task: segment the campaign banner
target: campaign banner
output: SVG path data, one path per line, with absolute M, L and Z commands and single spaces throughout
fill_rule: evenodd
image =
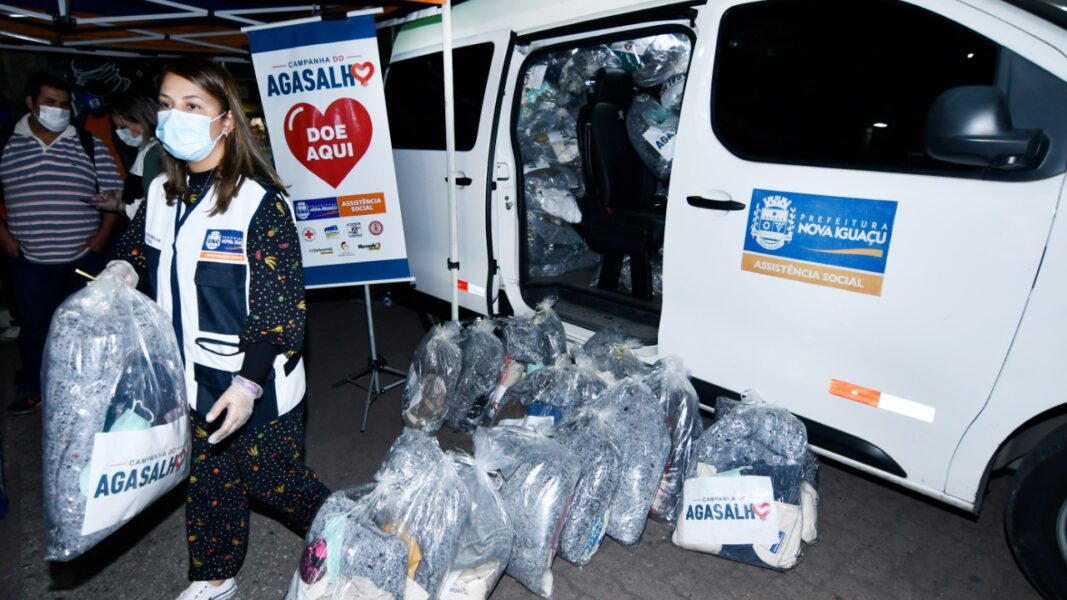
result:
M 247 29 L 276 169 L 288 187 L 301 244 L 306 288 L 327 287 L 411 280 L 398 195 L 374 20 L 369 14 L 341 20 L 299 22 Z
M 881 294 L 894 225 L 897 205 L 895 201 L 854 198 L 754 189 L 752 197 L 742 259 L 742 270 L 876 296 Z

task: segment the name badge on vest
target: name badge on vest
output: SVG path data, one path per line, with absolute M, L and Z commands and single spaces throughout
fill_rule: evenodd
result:
M 200 260 L 205 261 L 233 263 L 246 263 L 244 236 L 243 232 L 237 230 L 215 229 L 207 230 L 200 255 Z

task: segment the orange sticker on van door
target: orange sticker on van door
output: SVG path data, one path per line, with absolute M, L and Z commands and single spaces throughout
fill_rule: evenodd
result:
M 830 388 L 830 393 L 837 396 L 851 400 L 874 407 L 878 407 L 881 395 L 880 391 L 860 386 L 832 378 Z

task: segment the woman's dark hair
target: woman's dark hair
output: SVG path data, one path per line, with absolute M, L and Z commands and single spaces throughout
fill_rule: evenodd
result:
M 140 124 L 144 131 L 143 133 L 145 142 L 155 137 L 155 132 L 157 124 L 157 116 L 159 104 L 158 100 L 145 94 L 130 94 L 117 96 L 112 101 L 111 106 L 112 114 Z
M 247 177 L 251 178 L 268 187 L 273 187 L 281 194 L 286 195 L 284 184 L 272 165 L 260 154 L 246 117 L 243 112 L 236 83 L 232 75 L 217 63 L 202 58 L 188 58 L 171 63 L 164 68 L 159 77 L 160 84 L 168 73 L 188 80 L 220 103 L 222 110 L 221 114 L 229 113 L 233 123 L 233 130 L 218 142 L 224 145 L 225 152 L 213 176 L 216 193 L 216 204 L 211 214 L 223 214 Z M 187 164 L 163 152 L 161 164 L 168 178 L 163 188 L 169 205 L 177 202 L 187 194 Z

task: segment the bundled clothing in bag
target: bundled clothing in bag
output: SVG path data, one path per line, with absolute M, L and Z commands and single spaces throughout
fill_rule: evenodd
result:
M 462 354 L 462 367 L 452 399 L 446 414 L 446 423 L 456 431 L 471 431 L 482 423 L 493 394 L 500 380 L 505 364 L 504 346 L 494 333 L 495 326 L 492 320 L 478 319 L 466 327 L 460 346 Z
M 630 376 L 643 378 L 649 373 L 649 367 L 635 354 L 634 349 L 641 344 L 620 325 L 612 325 L 601 330 L 588 339 L 579 352 L 575 352 L 575 361 L 581 363 L 588 359 L 590 368 L 607 381 L 618 381 Z
M 807 447 L 806 429 L 800 421 L 785 409 L 765 403 L 756 396 L 747 394 L 741 402 L 720 398 L 717 404 L 715 423 L 704 432 L 694 445 L 672 542 L 682 547 L 711 553 L 758 566 L 781 570 L 795 567 L 802 553 L 801 542 L 813 543 L 817 536 L 817 460 Z M 720 497 L 736 496 L 734 507 L 740 506 L 755 528 L 742 533 L 731 522 L 713 518 L 725 507 L 711 505 L 703 501 L 709 489 L 715 489 Z
M 619 452 L 621 465 L 618 487 L 610 505 L 610 517 L 607 528 L 607 535 L 624 545 L 632 545 L 638 542 L 643 531 L 671 449 L 670 438 L 657 402 L 650 389 L 641 381 L 635 378 L 627 378 L 610 386 L 590 405 L 590 409 L 602 412 L 600 419 L 611 426 L 614 439 Z
M 556 365 L 539 369 L 509 389 L 504 395 L 501 405 L 505 406 L 513 401 L 517 401 L 528 408 L 530 416 L 551 416 L 558 422 L 564 419 L 566 415 L 595 399 L 607 385 L 594 372 L 587 368 L 575 364 L 565 355 L 559 358 Z
M 472 504 L 468 520 L 461 532 L 458 551 L 451 571 L 446 579 L 442 597 L 446 600 L 483 600 L 490 595 L 503 574 L 511 555 L 514 534 L 511 522 L 501 498 L 490 480 L 484 465 L 465 453 L 449 452 L 449 456 L 466 485 Z
M 433 433 L 440 429 L 456 391 L 456 387 L 463 365 L 460 345 L 462 332 L 459 324 L 454 321 L 434 326 L 424 337 L 416 350 L 409 368 L 407 382 L 403 392 L 402 415 L 406 425 Z
M 575 488 L 582 471 L 581 463 L 569 450 L 534 430 L 517 426 L 500 425 L 492 428 L 479 428 L 474 435 L 475 458 L 500 479 L 499 492 L 514 529 L 514 545 L 506 572 L 540 597 L 551 597 L 553 586 L 551 566 Z
M 290 600 L 385 598 L 440 598 L 460 545 L 460 539 L 471 510 L 470 495 L 452 460 L 441 451 L 433 437 L 421 431 L 409 430 L 395 442 L 388 454 L 385 467 L 375 475 L 378 484 L 332 495 L 320 510 L 306 539 L 307 546 L 290 589 Z M 404 574 L 398 582 L 397 572 Z M 318 583 L 325 576 L 326 584 Z
M 155 302 L 126 285 L 115 270 L 107 270 L 92 284 L 70 296 L 55 313 L 45 348 L 43 370 L 44 429 L 43 448 L 45 515 L 47 523 L 46 559 L 65 561 L 82 554 L 187 477 L 190 447 L 188 405 L 181 356 L 170 319 Z
M 588 564 L 599 548 L 607 531 L 610 515 L 610 506 L 618 489 L 621 461 L 610 424 L 603 422 L 599 411 L 583 410 L 556 428 L 552 436 L 555 441 L 572 452 L 580 461 L 582 470 L 566 520 L 561 533 L 558 550 L 561 557 L 578 567 Z
M 655 519 L 673 525 L 676 517 L 678 500 L 686 477 L 693 445 L 703 432 L 703 425 L 699 410 L 699 399 L 681 359 L 673 356 L 658 361 L 645 381 L 656 398 L 666 423 L 671 443 L 670 453 L 649 514 Z
M 674 150 L 674 141 L 678 131 L 679 113 L 668 109 L 646 94 L 641 94 L 634 98 L 628 113 L 626 122 L 628 136 L 637 154 L 659 181 L 666 182 L 670 179 Z

